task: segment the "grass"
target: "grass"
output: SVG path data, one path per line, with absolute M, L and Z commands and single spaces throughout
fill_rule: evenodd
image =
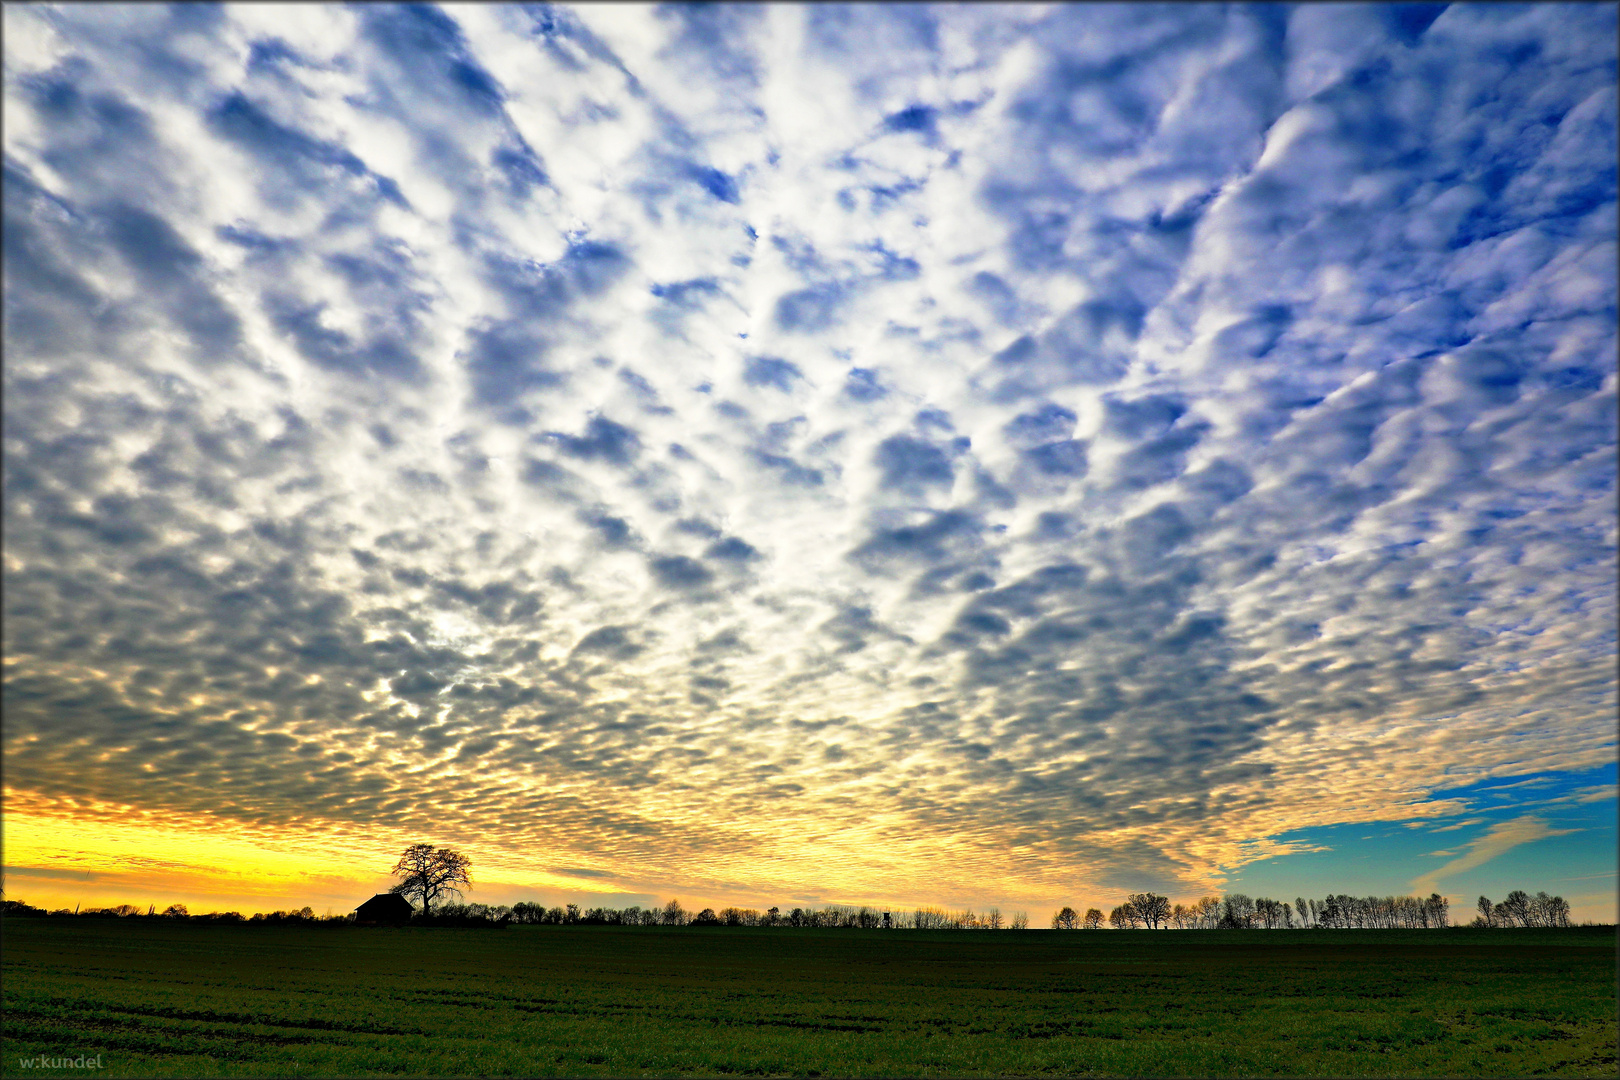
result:
M 138 920 L 11 919 L 4 925 L 4 1075 L 84 1075 L 86 1070 L 20 1068 L 20 1057 L 101 1055 L 101 1075 L 809 1075 L 1050 1075 L 1613 1076 L 1616 1071 L 1615 937 L 1613 928 L 1503 931 L 1199 932 L 897 932 L 529 926 L 490 930 L 205 926 Z

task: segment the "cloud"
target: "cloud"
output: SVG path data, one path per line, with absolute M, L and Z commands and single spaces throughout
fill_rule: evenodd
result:
M 1458 830 L 1482 823 L 1485 819 L 1476 817 L 1442 826 L 1431 826 L 1428 821 L 1408 822 L 1406 827 L 1412 829 L 1424 829 L 1429 832 L 1442 832 Z
M 709 583 L 712 578 L 712 572 L 699 561 L 683 556 L 666 556 L 653 559 L 650 564 L 655 577 L 663 584 L 670 587 L 682 589 L 695 588 Z
M 1596 6 L 1155 10 L 1109 7 L 445 8 L 5 9 L 5 752 L 20 794 L 46 816 L 124 799 L 203 828 L 475 841 L 513 882 L 541 849 L 560 866 L 610 866 L 628 889 L 795 890 L 898 900 L 1058 899 L 1084 881 L 1205 890 L 1268 837 L 1333 821 L 1398 820 L 1457 777 L 1576 770 L 1614 759 L 1615 220 L 1613 10 Z
M 794 381 L 802 377 L 800 370 L 793 363 L 778 357 L 760 357 L 749 357 L 745 367 L 744 381 L 750 386 L 757 387 L 771 386 L 788 394 L 792 391 Z
M 1439 891 L 1442 880 L 1482 866 L 1513 848 L 1526 843 L 1571 833 L 1576 830 L 1550 828 L 1540 819 L 1526 814 L 1513 820 L 1496 823 L 1483 835 L 1469 843 L 1467 852 L 1438 868 L 1426 873 L 1413 881 L 1412 890 L 1418 896 Z M 1433 855 L 1452 855 L 1453 851 L 1429 853 Z
M 620 465 L 628 464 L 640 451 L 640 441 L 633 429 L 600 416 L 590 418 L 582 435 L 576 436 L 563 433 L 548 433 L 565 455 L 583 460 L 601 460 Z
M 947 451 L 928 442 L 904 435 L 895 435 L 886 439 L 878 445 L 875 460 L 882 473 L 882 483 L 888 487 L 916 490 L 934 486 L 950 487 L 954 480 L 954 469 Z

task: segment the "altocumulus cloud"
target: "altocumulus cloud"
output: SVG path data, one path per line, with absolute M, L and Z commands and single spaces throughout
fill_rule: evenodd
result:
M 1606 5 L 892 7 L 9 7 L 5 8 L 5 748 L 12 806 L 123 803 L 229 827 L 415 831 L 657 887 L 924 898 L 1064 895 L 1076 882 L 1183 890 L 1213 881 L 1261 836 L 1358 817 L 1412 817 L 1447 773 L 1589 768 L 1615 756 L 1615 10 Z

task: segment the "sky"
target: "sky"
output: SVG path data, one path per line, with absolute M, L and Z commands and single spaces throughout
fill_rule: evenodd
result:
M 406 843 L 449 844 L 473 859 L 473 902 L 782 906 L 837 902 L 1029 910 L 1116 905 L 1127 895 L 1444 893 L 1460 915 L 1515 888 L 1563 894 L 1577 920 L 1616 921 L 1616 7 L 1598 4 L 1016 5 L 15 5 L 4 17 L 4 849 L 6 897 L 52 907 L 104 903 L 348 910 L 380 889 Z

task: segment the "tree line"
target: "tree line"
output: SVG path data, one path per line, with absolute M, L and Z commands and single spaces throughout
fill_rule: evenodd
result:
M 1030 920 L 1022 911 L 1007 918 L 994 906 L 983 912 L 925 907 L 896 911 L 869 906 L 837 905 L 764 909 L 729 907 L 691 912 L 674 898 L 662 906 L 614 908 L 520 902 L 512 905 L 446 903 L 426 915 L 418 911 L 416 919 L 443 925 L 527 925 L 753 927 L 952 930 L 1025 930 Z M 1052 915 L 1051 929 L 1389 929 L 1430 929 L 1450 926 L 1448 901 L 1443 897 L 1331 895 L 1321 900 L 1297 898 L 1291 903 L 1233 893 L 1181 905 L 1152 892 L 1133 894 L 1106 915 L 1095 906 L 1082 913 L 1067 905 Z M 49 911 L 8 899 L 2 907 L 6 916 L 111 917 L 276 925 L 353 922 L 353 914 L 316 916 L 310 907 L 244 916 L 233 911 L 191 915 L 184 904 L 172 904 L 160 912 L 131 905 Z M 1570 927 L 1569 904 L 1561 897 L 1515 890 L 1498 904 L 1480 896 L 1477 915 L 1466 925 L 1476 928 Z
M 66 918 L 123 918 L 222 923 L 265 924 L 345 923 L 354 921 L 352 915 L 335 915 L 317 916 L 309 906 L 294 910 L 279 910 L 246 916 L 236 911 L 219 911 L 191 914 L 184 903 L 171 904 L 159 912 L 153 903 L 143 910 L 136 905 L 126 903 L 102 907 L 42 909 L 17 900 L 0 901 L 0 912 L 7 916 L 22 916 Z
M 1406 929 L 1441 928 L 1449 925 L 1449 902 L 1436 893 L 1425 899 L 1414 896 L 1369 896 L 1331 895 L 1320 901 L 1298 897 L 1291 903 L 1267 897 L 1254 898 L 1240 893 L 1204 897 L 1190 904 L 1174 903 L 1162 895 L 1149 892 L 1133 894 L 1104 917 L 1100 909 L 1090 908 L 1083 915 L 1066 906 L 1053 915 L 1053 929 L 1099 929 L 1105 924 L 1114 929 L 1346 929 L 1373 928 Z
M 1106 925 L 1115 929 L 1441 929 L 1450 925 L 1449 900 L 1435 892 L 1428 897 L 1331 895 L 1321 900 L 1296 897 L 1292 904 L 1266 897 L 1255 898 L 1239 893 L 1204 897 L 1190 904 L 1172 903 L 1168 898 L 1151 892 L 1133 894 L 1105 916 L 1099 908 L 1090 908 L 1082 914 L 1067 905 L 1052 915 L 1052 929 L 1098 929 Z M 1479 914 L 1468 925 L 1472 927 L 1570 927 L 1568 902 L 1540 891 L 1533 897 L 1518 889 L 1500 903 L 1493 904 L 1485 896 L 1478 899 Z
M 527 901 L 505 906 L 476 903 L 445 903 L 427 912 L 417 911 L 412 920 L 442 925 L 496 924 L 643 926 L 697 926 L 884 929 L 1028 929 L 1029 919 L 1022 911 L 1005 919 L 999 909 L 950 911 L 932 906 L 897 912 L 874 907 L 830 904 L 819 907 L 794 907 L 784 913 L 778 906 L 763 910 L 735 907 L 689 911 L 675 898 L 660 907 L 583 908 L 575 904 L 552 906 Z M 45 910 L 20 901 L 6 900 L 0 908 L 5 916 L 104 917 L 276 925 L 355 922 L 355 914 L 316 916 L 310 907 L 245 916 L 235 911 L 191 915 L 184 904 L 172 904 L 159 913 L 153 904 L 145 910 L 130 904 L 94 908 Z
M 518 903 L 509 908 L 478 905 L 452 905 L 441 909 L 441 913 L 496 918 L 505 917 L 516 923 L 563 925 L 700 926 L 885 929 L 1027 929 L 1029 916 L 1021 911 L 1005 918 L 999 909 L 950 911 L 935 907 L 921 907 L 905 911 L 873 907 L 830 904 L 819 907 L 794 907 L 786 911 L 774 906 L 762 911 L 754 908 L 728 907 L 690 912 L 675 898 L 661 907 L 616 909 L 597 907 L 582 910 L 576 905 L 546 907 L 530 903 Z
M 1477 903 L 1478 914 L 1469 925 L 1488 927 L 1566 927 L 1570 925 L 1568 904 L 1560 896 L 1549 896 L 1544 890 L 1531 897 L 1521 890 L 1514 890 L 1501 902 L 1493 905 L 1487 897 L 1479 896 Z

